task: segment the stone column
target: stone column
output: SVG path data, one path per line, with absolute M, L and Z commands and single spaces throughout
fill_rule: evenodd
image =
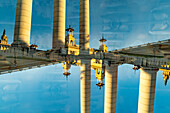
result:
M 54 0 L 54 8 L 53 23 L 53 44 L 52 48 L 55 49 L 59 49 L 65 47 L 65 24 L 66 8 L 66 0 Z
M 17 0 L 16 16 L 15 21 L 14 39 L 13 44 L 11 45 L 15 46 L 26 47 L 30 45 L 30 39 L 31 25 L 32 9 L 32 1 L 34 0 Z
M 81 67 L 81 78 L 80 76 L 81 82 L 80 80 L 81 84 L 81 113 L 90 113 L 90 103 L 91 87 L 91 61 L 84 60 L 80 62 L 82 63 Z
M 117 81 L 118 65 L 116 64 L 111 64 L 110 66 L 106 66 L 105 75 L 105 98 L 104 109 L 104 113 L 116 113 L 116 106 L 117 90 Z
M 140 71 L 140 80 L 139 93 L 138 108 L 138 113 L 153 113 L 154 103 L 155 91 L 156 81 L 156 77 L 158 69 L 148 68 L 141 68 Z
M 79 37 L 79 45 L 80 49 L 84 50 L 85 48 L 86 50 L 89 49 L 89 0 L 80 0 L 80 11 L 79 26 L 79 34 L 80 32 Z

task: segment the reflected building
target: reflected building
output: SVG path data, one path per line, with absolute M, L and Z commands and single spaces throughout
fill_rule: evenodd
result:
M 99 68 L 95 70 L 95 75 L 97 80 L 97 84 L 96 85 L 101 89 L 102 86 L 104 86 L 103 80 L 105 76 L 105 71 L 104 67 L 100 68 Z
M 71 73 L 70 72 L 71 65 L 69 61 L 63 61 L 63 67 L 64 71 L 63 75 L 65 75 L 68 79 L 68 77 Z
M 164 72 L 162 73 L 163 75 L 164 82 L 165 86 L 166 86 L 169 79 L 170 71 L 170 70 L 164 69 L 158 69 Z M 169 68 L 169 65 L 168 66 Z

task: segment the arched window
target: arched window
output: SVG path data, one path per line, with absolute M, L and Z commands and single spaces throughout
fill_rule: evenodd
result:
M 105 73 L 103 69 L 102 70 L 102 74 L 104 74 Z
M 97 73 L 100 74 L 99 68 L 98 70 L 97 68 Z
M 73 47 L 73 41 L 71 39 L 71 42 L 70 42 Z

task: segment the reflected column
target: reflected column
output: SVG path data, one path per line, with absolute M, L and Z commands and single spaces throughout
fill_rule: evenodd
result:
M 91 61 L 89 60 L 82 60 L 81 63 L 82 63 L 81 68 L 81 113 L 90 113 L 90 99 L 91 91 L 90 93 L 91 87 Z
M 111 64 L 109 67 L 107 64 L 105 72 L 105 100 L 104 109 L 104 113 L 116 113 L 116 106 L 117 90 L 117 78 L 118 68 L 118 64 Z
M 141 68 L 140 71 L 140 80 L 139 93 L 138 108 L 138 113 L 153 113 L 154 103 L 155 91 L 156 81 L 156 77 L 158 69 L 152 68 Z

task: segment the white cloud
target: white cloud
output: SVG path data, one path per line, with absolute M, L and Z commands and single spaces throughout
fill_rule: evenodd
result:
M 156 35 L 170 35 L 170 31 L 149 31 L 149 34 Z
M 129 29 L 130 28 L 126 25 L 120 25 L 119 30 L 122 31 L 128 31 Z
M 161 24 L 154 24 L 154 26 L 152 28 L 153 31 L 161 30 L 165 30 L 168 26 L 168 24 L 164 23 L 166 24 L 163 23 L 159 23 Z
M 152 9 L 151 12 L 158 11 L 165 9 L 170 7 L 170 4 L 163 4 L 165 5 L 161 5 Z
M 52 13 L 53 7 L 53 0 L 35 0 L 33 6 L 34 4 L 35 10 L 39 16 L 40 15 L 43 16 L 45 18 L 52 18 L 53 12 Z
M 17 2 L 15 1 L 17 0 L 0 0 L 0 7 L 15 7 Z
M 159 13 L 161 12 L 157 13 L 153 13 L 153 16 L 155 20 L 163 20 L 168 18 L 169 17 L 168 14 L 164 13 Z
M 31 43 L 34 44 L 34 43 L 38 45 L 38 49 L 45 49 L 45 50 L 53 48 L 52 47 L 52 34 L 48 33 L 41 33 L 43 34 L 33 35 L 31 39 Z

